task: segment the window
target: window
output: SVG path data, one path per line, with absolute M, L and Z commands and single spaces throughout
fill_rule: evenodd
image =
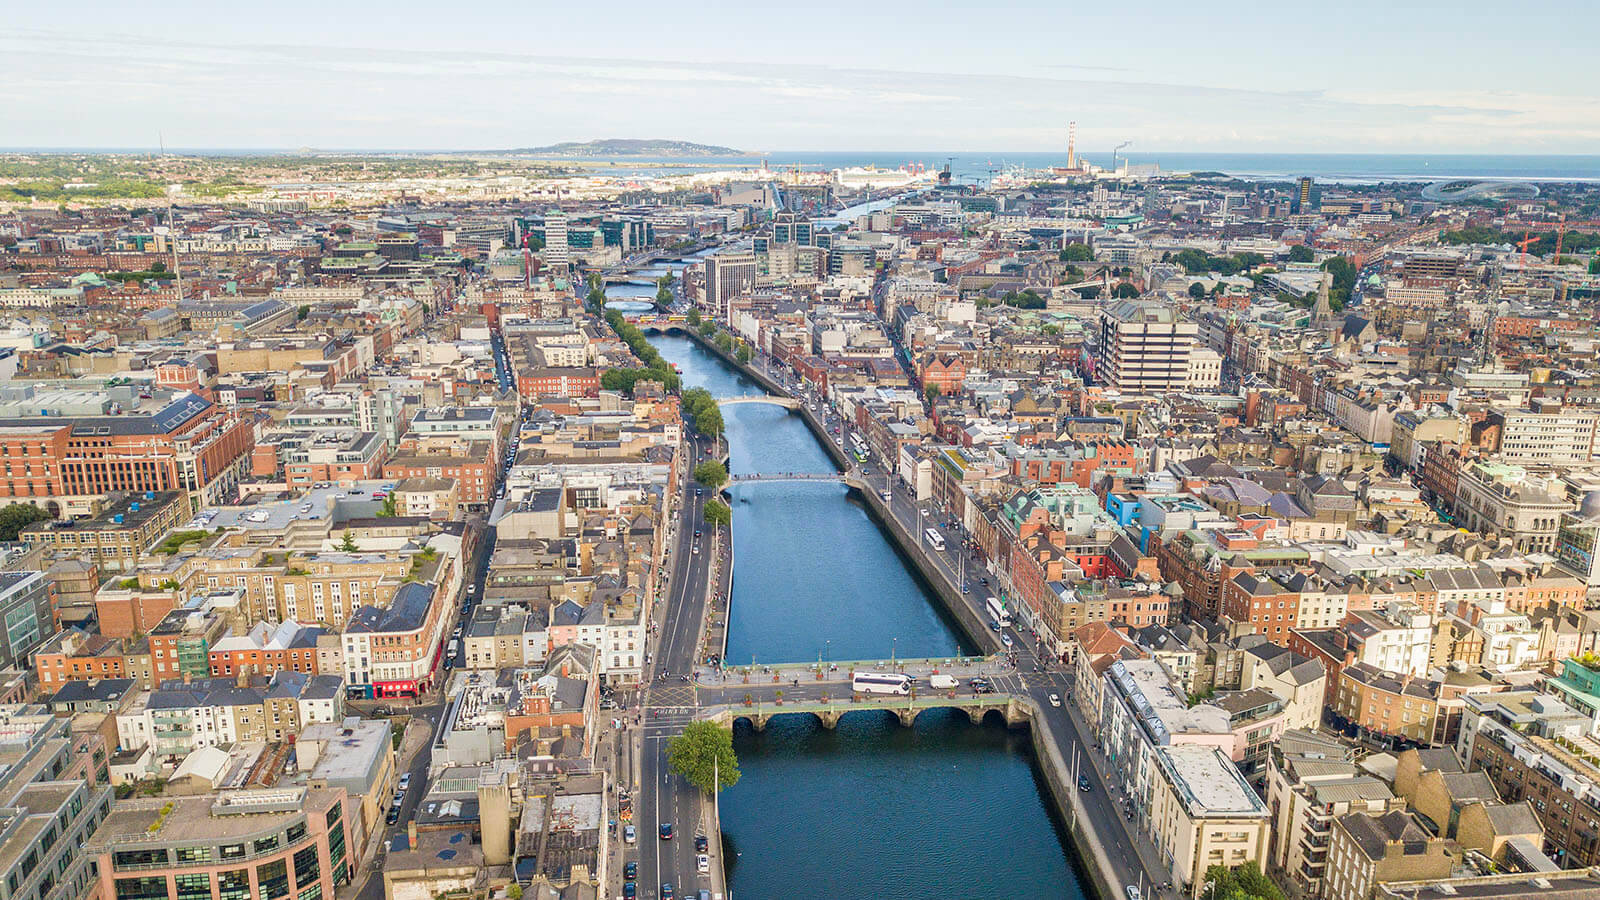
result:
M 175 876 L 176 892 L 176 900 L 210 900 L 212 894 L 211 879 L 209 873 L 199 873 L 197 874 L 179 874 Z
M 246 856 L 244 844 L 230 844 L 219 847 L 220 859 L 225 860 L 231 860 L 242 859 Z
M 260 897 L 271 898 L 289 896 L 290 888 L 285 859 L 279 859 L 260 865 L 257 869 L 257 880 Z
M 113 854 L 113 868 L 119 870 L 123 870 L 146 866 L 163 865 L 168 862 L 167 850 L 162 849 L 141 849 L 118 851 Z
M 275 835 L 266 838 L 256 839 L 253 843 L 253 848 L 256 855 L 266 854 L 278 849 L 279 843 L 279 838 Z
M 307 825 L 302 821 L 291 824 L 288 826 L 285 833 L 285 837 L 288 843 L 293 844 L 298 842 L 304 838 L 307 832 Z
M 248 870 L 240 869 L 225 871 L 218 873 L 218 900 L 247 900 L 251 894 Z
M 115 900 L 167 900 L 167 886 L 165 876 L 152 876 L 150 877 L 115 878 Z
M 294 864 L 295 879 L 297 884 L 304 885 L 318 880 L 320 876 L 319 855 L 317 847 L 313 845 L 295 853 L 293 858 Z
M 211 847 L 185 847 L 176 849 L 177 861 L 181 864 L 189 864 L 204 863 L 210 861 L 212 857 Z

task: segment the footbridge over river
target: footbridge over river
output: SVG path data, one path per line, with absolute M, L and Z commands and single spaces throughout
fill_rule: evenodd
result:
M 847 476 L 835 473 L 811 473 L 797 472 L 795 473 L 757 473 L 733 475 L 729 479 L 729 485 L 738 484 L 780 482 L 822 482 L 851 484 L 852 480 Z
M 769 395 L 755 395 L 751 396 L 744 396 L 715 398 L 715 402 L 719 407 L 746 404 L 763 404 L 779 406 L 789 410 L 798 410 L 801 404 L 798 400 L 788 397 Z

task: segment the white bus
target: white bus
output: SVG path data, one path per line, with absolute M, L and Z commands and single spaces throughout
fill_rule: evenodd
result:
M 942 536 L 935 530 L 930 528 L 926 530 L 925 536 L 928 542 L 935 550 L 942 552 L 945 548 L 945 542 Z
M 852 680 L 852 691 L 859 693 L 897 694 L 902 695 L 909 694 L 912 680 L 909 676 L 894 673 L 856 672 Z
M 1012 622 L 1009 614 L 997 598 L 992 596 L 987 599 L 986 608 L 991 620 L 1003 627 L 1009 626 Z

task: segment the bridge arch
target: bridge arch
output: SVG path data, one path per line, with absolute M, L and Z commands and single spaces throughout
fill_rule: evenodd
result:
M 750 396 L 714 398 L 716 403 L 720 407 L 748 404 L 762 404 L 779 406 L 789 410 L 798 410 L 799 402 L 791 398 L 769 395 L 752 395 Z

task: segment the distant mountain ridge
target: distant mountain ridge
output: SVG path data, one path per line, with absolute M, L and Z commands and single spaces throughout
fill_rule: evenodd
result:
M 566 142 L 540 147 L 514 149 L 500 152 L 512 154 L 537 154 L 568 157 L 683 157 L 742 156 L 746 154 L 734 148 L 683 141 L 652 139 L 606 139 L 582 142 Z

